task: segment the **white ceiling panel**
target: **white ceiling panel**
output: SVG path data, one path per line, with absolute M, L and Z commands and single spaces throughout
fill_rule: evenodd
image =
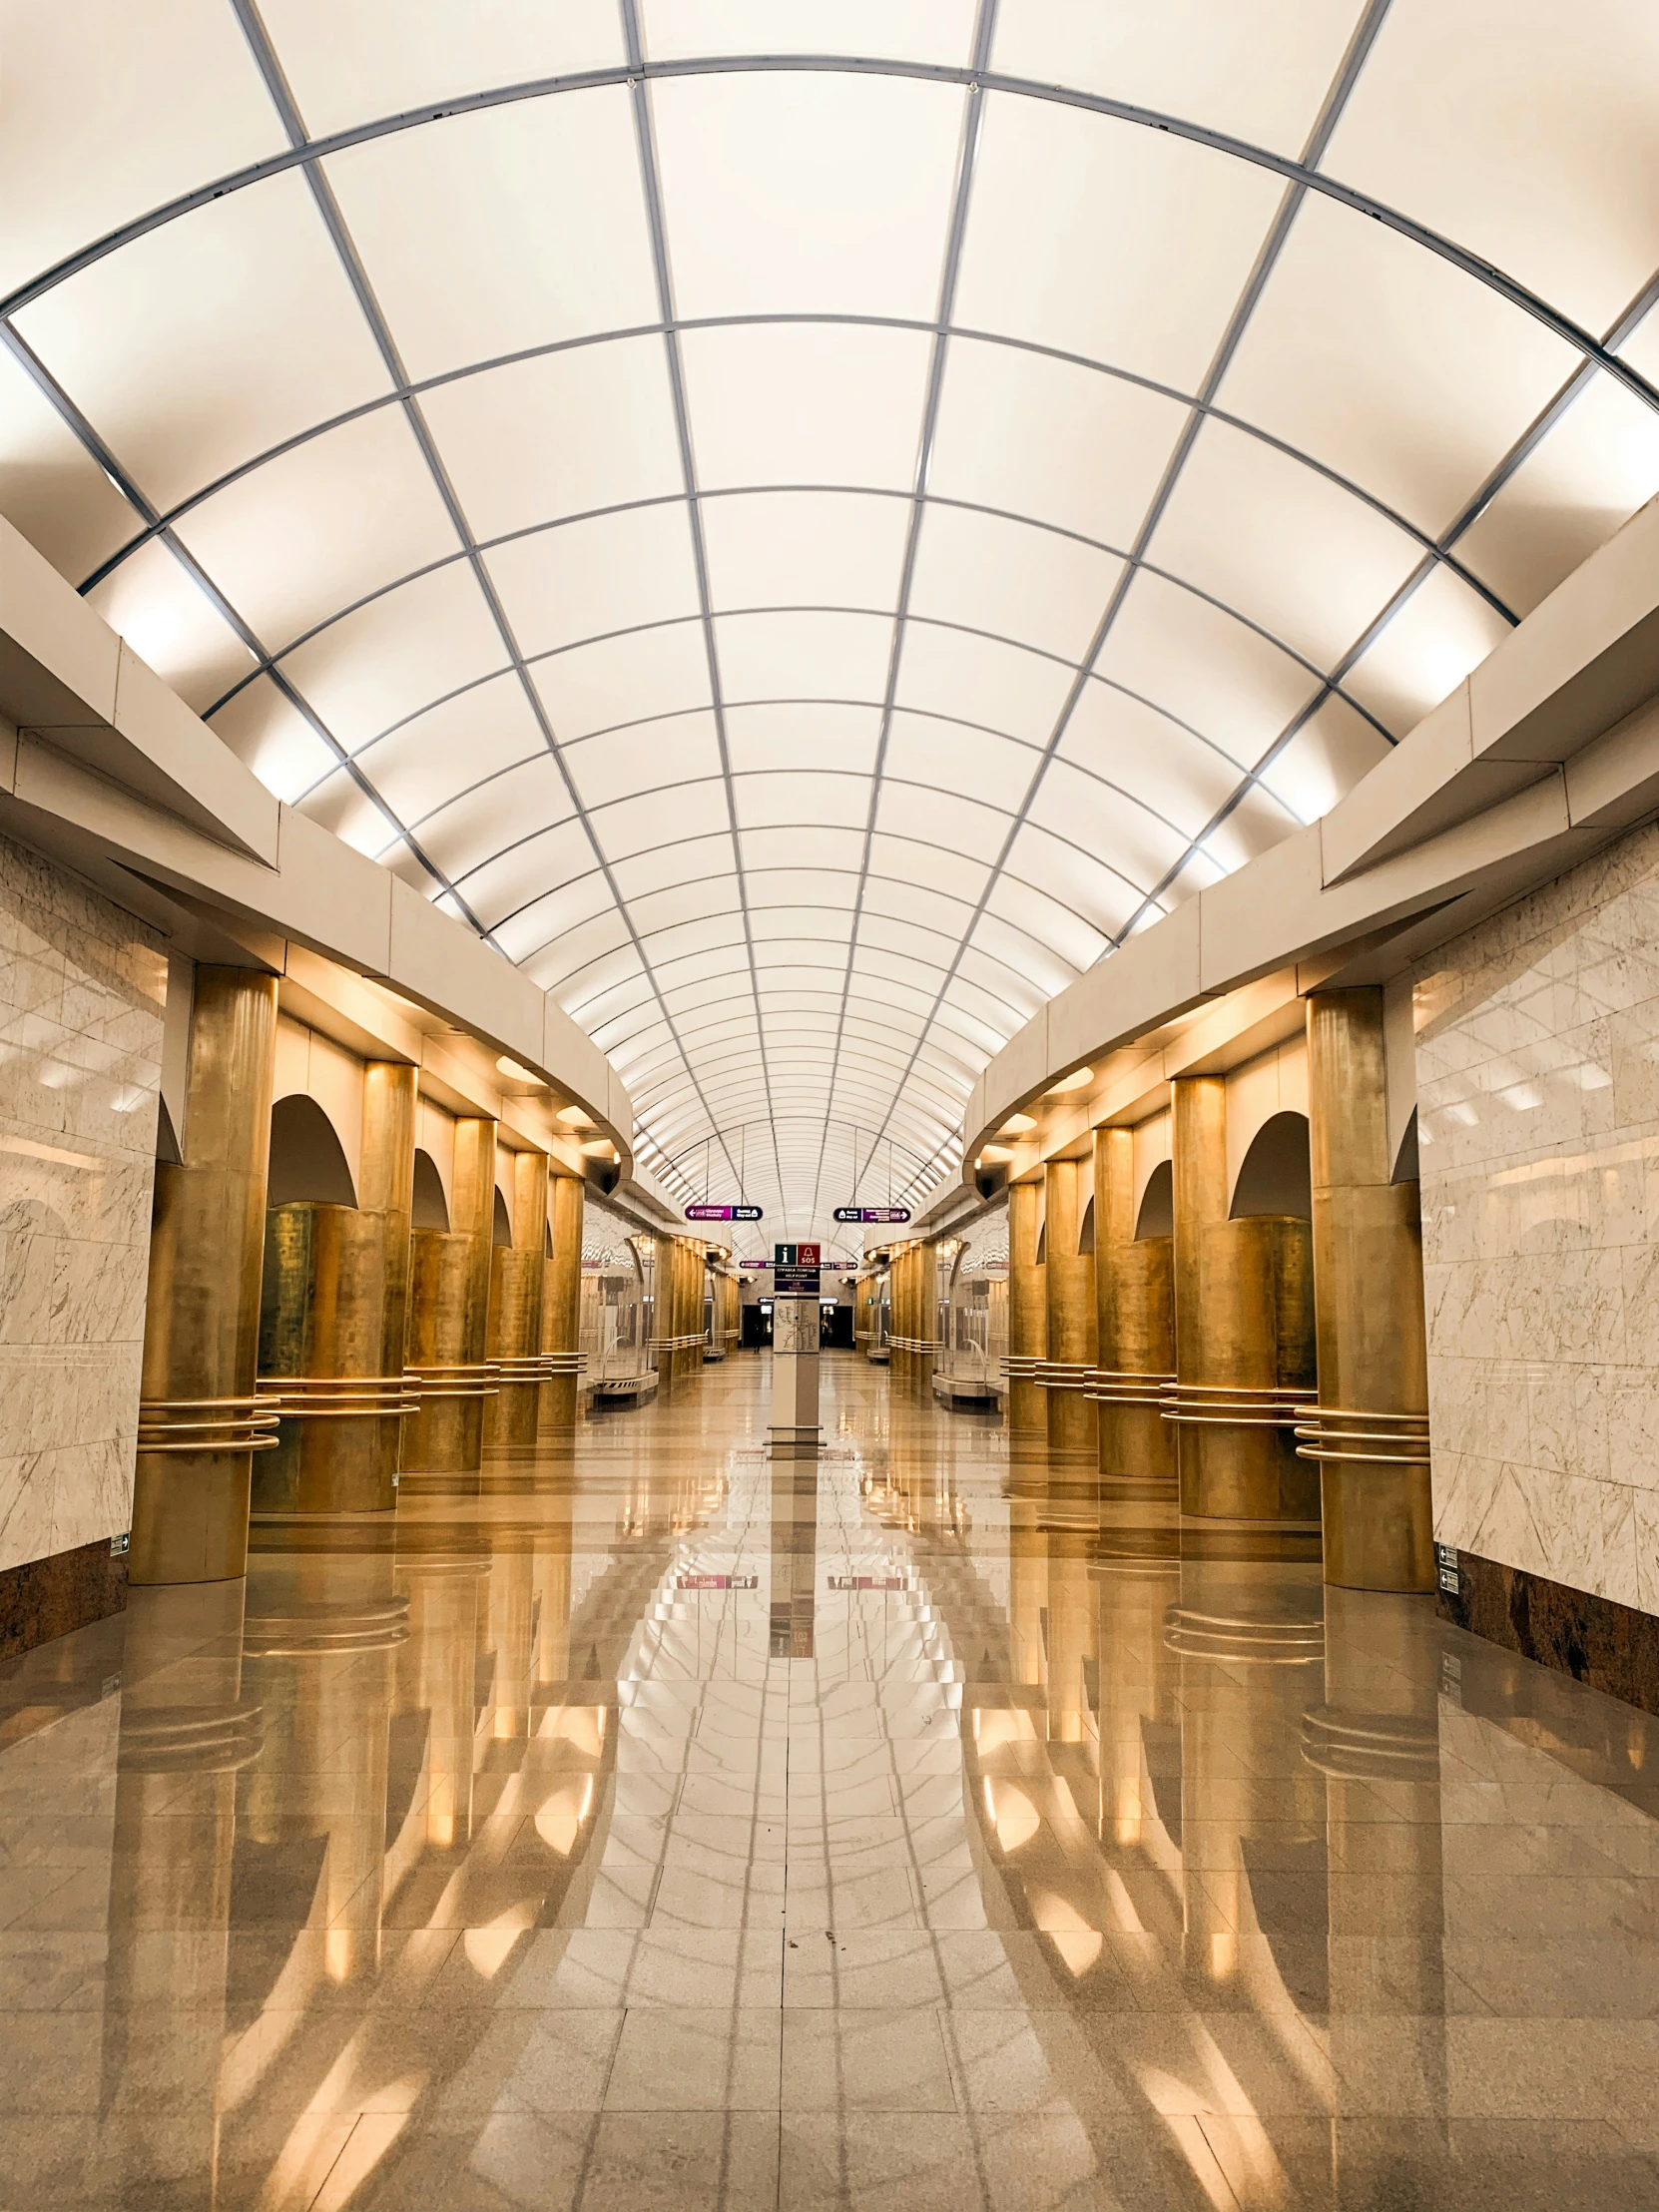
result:
M 411 827 L 458 792 L 546 751 L 543 740 L 516 673 L 507 672 L 475 686 L 414 717 L 360 753 L 361 764 L 399 816 Z
M 774 0 L 643 0 L 641 18 L 646 54 L 655 59 L 722 54 L 797 53 L 908 58 L 962 65 L 970 58 L 974 10 L 972 0 L 837 0 L 833 6 L 819 0 L 780 9 Z
M 761 706 L 730 706 L 726 714 L 728 739 L 734 773 L 789 768 L 809 764 L 866 773 L 873 768 L 880 727 L 879 707 L 804 701 Z
M 624 87 L 607 87 L 465 114 L 348 149 L 327 161 L 326 172 L 409 373 L 416 378 L 569 337 L 657 322 L 658 308 L 629 94 Z
M 1342 698 L 1329 698 L 1261 774 L 1261 787 L 1304 825 L 1322 817 L 1390 750 L 1376 728 Z
M 469 903 L 493 925 L 576 878 L 590 875 L 597 866 L 588 834 L 579 823 L 571 820 L 508 846 L 496 857 L 485 860 L 468 873 L 460 886 Z
M 231 11 L 221 0 L 151 0 L 140 10 L 121 0 L 84 0 L 73 11 L 41 4 L 9 8 L 6 21 L 6 128 L 0 135 L 0 207 L 6 211 L 0 246 L 0 289 L 8 291 L 105 234 L 209 179 L 280 150 L 283 134 Z
M 309 795 L 303 810 L 308 817 L 356 850 L 370 857 L 381 857 L 396 835 L 395 826 L 371 794 L 364 791 L 347 770 L 338 769 Z
M 555 761 L 544 752 L 502 773 L 489 784 L 466 791 L 423 822 L 418 833 L 422 847 L 451 880 L 460 880 L 509 841 L 522 839 L 571 819 L 575 811 Z
M 989 96 L 954 315 L 960 324 L 1024 337 L 1193 390 L 1202 377 L 1276 212 L 1282 181 L 1242 162 L 1165 134 L 1046 102 Z
M 856 327 L 821 321 L 686 331 L 682 344 L 699 483 L 709 490 L 730 486 L 831 484 L 912 490 L 929 362 L 928 339 L 915 331 Z
M 652 335 L 561 350 L 441 384 L 423 395 L 421 405 L 475 538 L 486 541 L 557 518 L 664 496 L 683 496 L 683 477 L 663 340 Z
M 456 561 L 416 579 L 333 623 L 281 661 L 283 673 L 303 694 L 348 753 L 437 700 L 503 668 L 507 654 L 469 566 Z
M 497 925 L 496 937 L 509 957 L 525 962 L 527 970 L 545 987 L 551 987 L 550 965 L 563 975 L 567 966 L 559 959 L 558 948 L 566 933 L 615 908 L 609 887 L 596 865 L 570 876 L 556 889 L 536 898 Z
M 958 337 L 949 346 L 928 483 L 930 493 L 1034 517 L 1121 549 L 1131 545 L 1189 410 L 1180 400 L 1113 375 L 1021 348 Z M 999 425 L 995 438 L 984 435 L 987 421 Z
M 783 614 L 752 614 L 720 617 L 715 626 L 726 696 L 734 701 L 810 699 L 880 703 L 884 691 L 892 630 L 890 618 L 845 613 L 794 612 Z
M 712 602 L 716 610 L 788 606 L 821 606 L 885 609 L 895 607 L 911 509 L 906 499 L 838 494 L 765 493 L 705 499 L 702 508 Z
M 717 776 L 721 773 L 717 731 L 712 712 L 679 716 L 566 746 L 565 759 L 586 806 L 599 807 L 630 794 Z
M 682 619 L 697 612 L 697 583 L 684 502 L 672 506 L 640 509 L 557 526 L 492 548 L 484 557 L 523 652 L 530 656 L 638 626 Z
M 1138 897 L 1118 876 L 1028 824 L 1020 830 L 1009 858 L 1009 870 L 994 887 L 975 939 L 990 948 L 998 946 L 992 925 L 998 918 L 1024 932 L 1074 971 L 1086 969 L 1106 949 L 1106 937 L 1138 903 Z M 1026 972 L 1042 981 L 1042 971 L 1027 964 Z
M 1222 823 L 1203 839 L 1203 851 L 1223 873 L 1230 873 L 1280 842 L 1294 825 L 1287 820 L 1286 811 L 1262 785 L 1250 789 Z
M 1012 824 L 1008 814 L 964 794 L 899 785 L 882 785 L 877 815 L 877 828 L 884 836 L 912 839 L 942 846 L 947 853 L 990 862 L 996 857 Z
M 618 859 L 649 851 L 660 845 L 716 834 L 730 820 L 725 783 L 716 776 L 694 784 L 684 783 L 612 802 L 592 810 L 593 825 L 608 857 Z
M 1486 603 L 1448 569 L 1440 565 L 1419 585 L 1345 679 L 1345 690 L 1397 737 L 1403 736 L 1508 634 L 1508 628 Z
M 946 847 L 923 830 L 924 843 L 912 835 L 890 833 L 878 829 L 871 847 L 869 863 L 871 874 L 902 882 L 916 882 L 973 905 L 983 893 L 987 875 L 986 863 L 957 848 Z
M 750 773 L 734 780 L 738 819 L 743 830 L 801 826 L 863 829 L 868 817 L 871 784 L 868 776 L 805 769 L 796 771 Z
M 1031 525 L 930 503 L 922 525 L 910 602 L 911 616 L 959 624 L 1015 641 L 1077 663 L 1085 654 L 1123 564 L 1119 558 Z
M 142 520 L 22 366 L 8 351 L 0 348 L 0 511 L 67 579 L 82 580 L 143 528 Z
M 735 74 L 658 81 L 652 95 L 677 308 L 688 317 L 791 311 L 868 313 L 925 318 L 935 312 L 964 99 L 959 88 L 862 75 L 799 72 L 776 75 Z M 754 191 L 757 174 L 767 179 L 764 195 Z
M 617 636 L 574 648 L 560 649 L 535 661 L 531 675 L 561 742 L 622 726 L 707 709 L 711 703 L 707 652 L 700 623 L 687 619 L 662 628 Z
M 338 758 L 290 699 L 267 676 L 261 676 L 238 692 L 215 716 L 210 726 L 277 799 L 290 804 L 332 772 Z
M 256 658 L 185 566 L 164 543 L 153 539 L 88 594 L 88 602 L 196 712 L 202 712 L 256 669 Z
M 1598 372 L 1457 543 L 1457 557 L 1494 589 L 1520 617 L 1526 614 L 1659 490 L 1659 414 L 1605 374 Z
M 770 868 L 840 869 L 854 876 L 862 859 L 863 837 L 861 830 L 818 826 L 787 829 L 756 829 L 743 832 L 741 843 L 746 874 Z
M 957 791 L 1012 813 L 1023 801 L 1038 761 L 1035 747 L 906 710 L 894 710 L 883 773 L 893 781 Z
M 1395 0 L 1326 157 L 1331 172 L 1446 235 L 1531 287 L 1599 333 L 1659 266 L 1659 141 L 1652 126 L 1659 71 L 1659 13 L 1645 0 L 1589 0 L 1568 9 L 1551 0 L 1511 0 L 1496 17 L 1482 0 Z
M 1178 857 L 1187 840 L 1177 830 L 1125 796 L 1064 760 L 1052 761 L 1032 801 L 1028 820 L 1100 860 L 1144 889 Z
M 1341 655 L 1417 565 L 1422 549 L 1405 532 L 1323 476 L 1246 434 L 1212 419 L 1203 427 L 1150 546 L 1150 563 L 1203 591 L 1288 646 L 1325 666 Z
M 695 884 L 707 878 L 724 879 L 733 870 L 734 858 L 730 830 L 724 826 L 717 833 L 703 835 L 688 829 L 682 839 L 636 856 L 615 860 L 612 870 L 622 898 L 632 901 L 659 890 L 682 884 Z
M 1039 745 L 1046 743 L 1074 677 L 1073 669 L 1020 647 L 919 622 L 906 627 L 895 697 L 898 704 L 937 717 L 945 717 Z
M 309 131 L 321 136 L 367 118 L 392 115 L 467 90 L 516 84 L 621 64 L 626 59 L 614 0 L 564 0 L 554 9 L 537 0 L 491 0 L 487 8 L 458 10 L 447 0 L 261 0 L 261 14 Z
M 386 393 L 389 380 L 301 176 L 290 173 L 218 201 L 96 263 L 19 316 L 19 327 L 53 374 L 75 391 L 80 404 L 151 499 L 164 511 L 231 469 L 318 422 Z
M 991 61 L 998 72 L 1046 83 L 1062 83 L 1177 115 L 1291 155 L 1301 154 L 1358 19 L 1357 0 L 1258 0 L 1248 8 L 1215 7 L 1206 0 L 1160 0 L 1157 6 L 1104 7 L 1096 0 L 1001 0 Z
M 1194 735 L 1188 728 L 1104 682 L 1095 679 L 1085 687 L 1057 754 L 1115 785 L 1171 823 L 1184 836 L 1196 833 L 1237 786 L 1241 772 L 1239 763 Z
M 281 456 L 216 494 L 183 518 L 176 533 L 274 652 L 368 594 L 457 551 L 456 535 L 401 411 L 387 408 L 336 429 Z
M 1097 662 L 1099 672 L 1179 719 L 1247 766 L 1252 766 L 1319 686 L 1306 669 L 1238 621 L 1163 578 L 1143 572 L 1132 582 L 1117 620 Z
M 1324 462 L 1431 534 L 1443 529 L 1579 362 L 1577 352 L 1523 311 L 1385 227 L 1312 194 L 1306 199 L 1219 393 L 1219 404 Z

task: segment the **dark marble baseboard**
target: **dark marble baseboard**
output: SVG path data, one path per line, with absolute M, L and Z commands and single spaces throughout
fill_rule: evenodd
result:
M 0 1570 L 0 1659 L 8 1659 L 122 1611 L 127 1603 L 128 1556 L 113 1553 L 107 1537 L 82 1546 Z
M 1659 1617 L 1462 1550 L 1457 1553 L 1459 1590 L 1455 1595 L 1440 1589 L 1437 1608 L 1443 1618 L 1511 1652 L 1558 1671 L 1648 1713 L 1659 1715 Z

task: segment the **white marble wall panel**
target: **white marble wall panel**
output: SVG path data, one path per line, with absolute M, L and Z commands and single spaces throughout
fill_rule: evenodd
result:
M 167 968 L 152 932 L 63 869 L 0 837 L 0 1569 L 93 1541 L 129 1526 L 146 1290 L 157 1107 Z
M 1659 1613 L 1659 828 L 1648 827 L 1451 943 L 1415 980 L 1415 1024 L 1436 1534 L 1439 1540 L 1623 1603 Z

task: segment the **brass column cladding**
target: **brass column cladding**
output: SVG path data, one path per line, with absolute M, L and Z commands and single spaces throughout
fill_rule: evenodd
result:
M 1348 1413 L 1426 1416 L 1428 1403 L 1418 1183 L 1390 1181 L 1382 989 L 1374 987 L 1314 993 L 1308 1002 L 1314 1260 L 1320 1404 Z M 1426 1591 L 1434 1587 L 1429 1467 L 1424 1464 L 1319 1461 L 1323 1500 L 1326 1579 L 1333 1584 L 1373 1590 Z M 1378 1432 L 1377 1450 L 1410 1453 L 1418 1447 L 1386 1438 L 1387 1422 L 1339 1424 Z M 1358 1448 L 1332 1434 L 1332 1448 Z
M 1046 1170 L 1046 1247 L 1045 1288 L 1047 1362 L 1073 1369 L 1090 1369 L 1097 1363 L 1097 1299 L 1094 1256 L 1077 1251 L 1092 1178 L 1090 1161 L 1061 1160 L 1049 1163 Z M 1091 1475 L 1098 1467 L 1098 1424 L 1095 1403 L 1083 1394 L 1081 1373 L 1070 1379 L 1076 1386 L 1047 1389 L 1046 1426 L 1050 1449 L 1072 1461 L 1086 1458 Z
M 541 1353 L 546 1256 L 545 1251 L 548 1201 L 548 1162 L 545 1154 L 525 1149 L 511 1156 L 512 1196 L 511 1214 L 512 1246 L 493 1248 L 488 1354 L 492 1361 L 529 1361 Z M 539 1421 L 540 1378 L 514 1382 L 503 1375 L 496 1396 L 485 1401 L 484 1443 L 515 1449 L 534 1449 Z
M 939 1334 L 939 1256 L 937 1240 L 926 1240 L 916 1247 L 916 1339 L 930 1349 L 917 1353 L 913 1388 L 919 1401 L 931 1403 Z
M 178 1423 L 237 1411 L 224 1400 L 252 1400 L 255 1391 L 276 1015 L 276 978 L 250 969 L 199 966 L 190 1032 L 183 1164 L 157 1163 L 141 1387 L 141 1397 L 184 1440 Z M 137 1453 L 129 1579 L 135 1585 L 211 1581 L 241 1576 L 246 1571 L 252 1453 L 247 1441 L 229 1448 L 143 1450 Z M 220 1401 L 193 1413 L 181 1402 Z
M 1042 1187 L 1034 1182 L 1009 1187 L 1008 1324 L 1010 1375 L 1007 1396 L 1008 1428 L 1027 1437 L 1046 1436 L 1046 1394 L 1035 1382 L 1021 1377 L 1017 1364 L 1047 1357 L 1047 1314 L 1043 1267 L 1036 1257 L 1041 1223 Z
M 889 1315 L 888 1354 L 889 1396 L 908 1387 L 908 1355 L 897 1341 L 908 1337 L 907 1310 L 907 1247 L 899 1245 L 892 1248 L 889 1259 L 888 1280 Z
M 574 1177 L 554 1174 L 550 1179 L 549 1208 L 550 1256 L 545 1258 L 541 1351 L 573 1359 L 580 1349 L 581 1271 L 585 1185 Z M 579 1399 L 579 1376 L 573 1372 L 554 1376 L 543 1382 L 540 1397 L 540 1426 L 555 1430 L 570 1430 L 575 1424 Z
M 370 1378 L 388 1385 L 403 1373 L 406 1334 L 416 1070 L 409 1064 L 374 1062 L 365 1064 L 359 1207 L 300 1201 L 268 1212 L 258 1371 L 262 1378 L 312 1380 Z M 282 1418 L 277 1449 L 255 1460 L 253 1502 L 260 1513 L 348 1513 L 393 1509 L 401 1425 L 398 1414 L 327 1415 Z
M 453 1185 L 449 1231 L 417 1229 L 411 1235 L 408 1361 L 410 1368 L 482 1368 L 486 1356 L 493 1225 L 495 1121 L 465 1116 L 455 1122 Z M 428 1395 L 404 1426 L 402 1466 L 412 1472 L 475 1473 L 481 1464 L 484 1395 Z
M 1095 1134 L 1095 1252 L 1098 1368 L 1116 1376 L 1175 1374 L 1173 1240 L 1167 1236 L 1136 1241 L 1134 1136 L 1128 1128 L 1105 1128 Z M 1176 1431 L 1155 1406 L 1103 1401 L 1099 1405 L 1099 1466 L 1104 1477 L 1174 1489 L 1177 1469 Z
M 1219 1077 L 1178 1077 L 1172 1085 L 1175 1237 L 1174 1250 L 1176 1368 L 1180 1385 L 1258 1391 L 1312 1387 L 1315 1376 L 1311 1224 L 1291 1217 L 1228 1218 L 1225 1084 Z M 1181 1511 L 1196 1517 L 1313 1522 L 1319 1512 L 1319 1488 L 1308 1461 L 1297 1458 L 1292 1427 L 1238 1424 L 1222 1418 L 1180 1426 L 1179 1452 Z

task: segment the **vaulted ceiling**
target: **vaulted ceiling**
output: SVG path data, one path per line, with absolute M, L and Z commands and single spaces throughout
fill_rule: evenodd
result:
M 1659 484 L 1659 13 L 1648 0 L 20 0 L 10 13 L 0 165 L 0 425 L 10 514 L 275 790 L 466 919 L 555 994 L 624 1072 L 642 1118 L 641 1155 L 680 1196 L 759 1201 L 765 1239 L 823 1231 L 835 1204 L 919 1196 L 951 1170 L 963 1096 L 983 1062 L 1052 994 L 1136 929 L 1325 810 Z

